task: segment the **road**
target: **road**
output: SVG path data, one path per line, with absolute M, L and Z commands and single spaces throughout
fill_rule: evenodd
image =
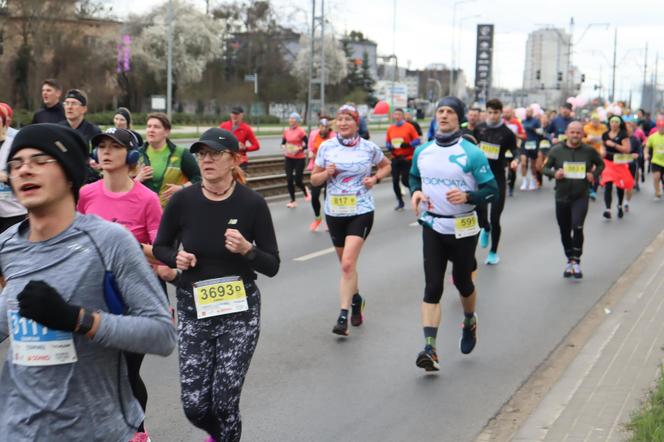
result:
M 270 135 L 272 136 L 259 136 L 258 138 L 261 146 L 259 150 L 255 152 L 249 152 L 249 158 L 255 157 L 281 155 L 281 146 L 282 136 Z M 379 146 L 384 146 L 386 130 L 384 128 L 379 130 L 375 130 L 371 132 L 372 141 L 376 142 Z M 188 147 L 198 139 L 188 139 L 173 139 L 174 142 L 179 145 Z
M 333 254 L 325 252 L 331 245 L 327 234 L 306 231 L 313 214 L 302 200 L 297 210 L 286 209 L 283 201 L 270 204 L 281 251 L 282 267 L 275 279 L 260 277 L 258 283 L 263 293 L 262 334 L 244 389 L 241 403 L 245 441 L 470 441 L 659 232 L 664 228 L 664 204 L 652 202 L 651 189 L 634 196 L 633 209 L 623 220 L 601 221 L 602 204 L 593 202 L 586 224 L 586 251 L 583 258 L 584 280 L 572 281 L 562 279 L 564 260 L 555 220 L 551 182 L 539 192 L 518 193 L 508 201 L 503 217 L 502 262 L 493 268 L 481 264 L 478 279 L 479 344 L 472 354 L 464 357 L 458 350 L 462 312 L 455 290 L 446 277 L 442 322 L 438 342 L 441 372 L 428 376 L 413 363 L 423 344 L 418 312 L 423 291 L 420 227 L 414 226 L 411 211 L 395 212 L 390 182 L 376 188 L 377 211 L 375 225 L 362 254 L 359 268 L 361 293 L 367 298 L 366 323 L 344 340 L 330 333 L 338 312 L 337 289 L 340 269 Z M 146 423 L 154 441 L 200 441 L 205 436 L 188 423 L 181 410 L 179 398 L 177 355 L 164 358 L 148 356 L 142 370 L 150 395 Z M 483 262 L 487 250 L 478 250 L 478 261 Z M 319 255 L 307 260 L 294 260 L 312 254 Z

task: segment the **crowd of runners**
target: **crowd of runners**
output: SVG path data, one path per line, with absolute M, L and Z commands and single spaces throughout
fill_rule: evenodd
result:
M 272 277 L 280 270 L 279 250 L 270 210 L 264 198 L 247 186 L 245 172 L 252 169 L 247 153 L 261 148 L 252 128 L 243 121 L 243 108 L 233 107 L 230 120 L 204 132 L 188 149 L 170 140 L 171 120 L 163 113 L 148 114 L 144 137 L 133 129 L 131 110 L 119 107 L 105 132 L 85 119 L 88 101 L 85 91 L 74 88 L 63 93 L 57 81 L 49 79 L 42 83 L 43 108 L 34 115 L 32 124 L 18 130 L 11 127 L 13 109 L 0 102 L 0 278 L 0 339 L 10 338 L 10 348 L 0 376 L 0 440 L 17 441 L 149 441 L 145 418 L 149 394 L 139 372 L 145 354 L 169 355 L 177 346 L 179 353 L 181 401 L 187 419 L 208 434 L 208 442 L 241 440 L 240 394 L 260 333 L 261 292 L 256 282 L 258 273 Z M 603 192 L 603 219 L 620 219 L 632 212 L 631 199 L 649 179 L 657 201 L 662 199 L 664 160 L 664 114 L 653 120 L 641 109 L 635 117 L 622 109 L 582 114 L 568 104 L 547 113 L 534 104 L 520 114 L 495 98 L 470 109 L 455 96 L 439 100 L 426 138 L 407 110 L 394 108 L 385 140 L 370 140 L 366 123 L 353 104 L 344 104 L 333 115 L 320 115 L 314 131 L 303 130 L 299 114 L 290 115 L 282 139 L 290 209 L 296 209 L 298 191 L 311 205 L 314 219 L 307 228 L 313 232 L 325 226 L 338 257 L 340 269 L 339 312 L 331 331 L 344 338 L 364 322 L 366 299 L 359 293 L 358 260 L 372 229 L 376 206 L 372 189 L 391 176 L 397 211 L 412 209 L 421 228 L 424 277 L 421 312 L 424 345 L 414 362 L 425 371 L 439 371 L 436 342 L 440 319 L 444 277 L 448 262 L 463 310 L 460 352 L 470 354 L 477 344 L 476 246 L 489 249 L 485 265 L 500 264 L 501 216 L 517 185 L 521 192 L 535 192 L 545 186 L 555 187 L 555 213 L 565 257 L 561 276 L 581 280 L 585 217 L 599 192 Z M 168 298 L 169 284 L 175 288 L 175 309 Z

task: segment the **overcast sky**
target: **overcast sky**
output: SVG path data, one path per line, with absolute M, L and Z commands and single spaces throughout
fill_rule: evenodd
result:
M 642 81 L 646 43 L 648 43 L 648 82 L 654 70 L 656 52 L 660 52 L 659 83 L 664 82 L 664 41 L 662 23 L 663 12 L 657 5 L 661 0 L 469 0 L 462 3 L 457 1 L 457 26 L 462 25 L 461 32 L 457 32 L 457 41 L 462 46 L 457 63 L 465 72 L 470 85 L 474 76 L 475 36 L 477 23 L 491 23 L 495 25 L 494 60 L 493 79 L 496 87 L 517 88 L 522 87 L 527 33 L 548 25 L 569 29 L 570 18 L 575 17 L 573 62 L 587 78 L 583 93 L 590 96 L 592 85 L 600 82 L 607 88 L 611 81 L 614 29 L 618 30 L 616 93 L 617 99 L 628 99 L 630 90 L 634 92 L 633 100 L 638 103 Z M 378 44 L 379 54 L 391 54 L 394 50 L 401 66 L 408 65 L 412 68 L 422 68 L 431 63 L 451 64 L 452 44 L 452 20 L 454 0 L 325 0 L 326 17 L 339 35 L 345 31 L 358 30 Z M 305 30 L 310 20 L 305 13 L 294 13 L 295 9 L 311 12 L 311 0 L 271 0 L 281 15 L 294 17 L 293 26 L 301 30 Z M 144 12 L 166 0 L 112 0 L 116 12 L 130 9 L 134 12 Z M 192 4 L 204 11 L 206 0 L 188 0 Z M 395 2 L 396 6 L 396 33 L 392 33 Z M 211 4 L 223 4 L 224 0 L 210 0 Z

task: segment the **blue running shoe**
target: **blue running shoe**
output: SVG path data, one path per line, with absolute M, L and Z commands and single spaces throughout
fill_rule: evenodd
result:
M 483 227 L 480 232 L 479 240 L 479 244 L 481 248 L 487 248 L 489 244 L 489 234 Z
M 589 194 L 589 196 L 592 201 L 596 201 L 597 197 L 597 193 L 592 189 L 590 189 Z
M 485 264 L 492 265 L 496 265 L 500 262 L 500 258 L 497 253 L 493 252 L 489 252 L 489 253 L 485 261 Z

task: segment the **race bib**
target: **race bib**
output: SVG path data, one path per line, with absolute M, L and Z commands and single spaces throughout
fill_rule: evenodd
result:
M 21 317 L 16 309 L 8 309 L 7 313 L 10 329 L 11 357 L 14 364 L 25 366 L 48 366 L 68 364 L 77 362 L 77 356 L 72 333 L 50 329 L 35 321 Z
M 567 136 L 564 134 L 560 134 L 562 135 L 558 135 L 558 141 L 561 142 L 565 142 L 567 140 Z
M 391 141 L 392 146 L 395 148 L 400 148 L 401 144 L 405 141 L 404 140 L 403 138 L 393 138 Z
M 477 213 L 473 211 L 471 214 L 461 215 L 455 217 L 455 238 L 459 239 L 462 238 L 475 235 L 480 232 L 480 226 L 479 228 Z
M 534 150 L 537 148 L 537 144 L 536 141 L 526 141 L 524 146 L 525 148 L 525 150 Z
M 586 162 L 564 162 L 563 166 L 564 174 L 565 178 L 570 179 L 586 179 Z
M 285 147 L 286 151 L 291 154 L 298 153 L 299 150 L 301 150 L 301 146 L 300 146 L 293 144 L 286 144 Z
M 631 154 L 614 154 L 613 161 L 616 164 L 627 164 L 632 162 L 633 158 Z
M 496 160 L 499 158 L 500 150 L 500 146 L 498 145 L 486 142 L 481 142 L 479 147 L 484 153 L 487 159 Z
M 551 147 L 551 144 L 549 140 L 541 140 L 540 143 L 540 148 L 543 149 L 547 149 Z
M 244 284 L 241 278 L 237 276 L 211 279 L 197 282 L 193 284 L 194 297 L 198 319 L 206 318 L 240 312 L 248 310 L 247 296 Z
M 657 155 L 664 155 L 664 145 L 657 145 L 654 150 Z
M 330 215 L 335 216 L 345 216 L 352 215 L 356 214 L 357 210 L 357 195 L 331 195 L 329 198 L 329 206 L 331 211 Z

